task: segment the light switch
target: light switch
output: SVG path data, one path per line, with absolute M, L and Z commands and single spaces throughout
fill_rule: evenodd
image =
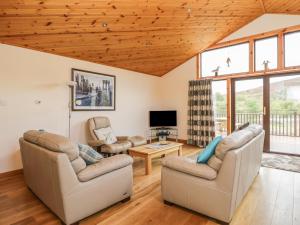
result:
M 43 102 L 40 100 L 36 100 L 33 102 L 37 105 L 41 104 Z

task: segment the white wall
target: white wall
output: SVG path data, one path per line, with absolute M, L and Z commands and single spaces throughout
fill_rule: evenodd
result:
M 188 81 L 196 78 L 196 57 L 194 57 L 189 60 L 183 64 L 173 70 L 162 77 L 162 81 L 160 83 L 161 88 L 162 92 L 162 101 L 161 105 L 166 109 L 172 109 L 177 110 L 177 117 L 179 133 L 179 138 L 186 140 L 187 138 L 187 124 L 188 102 Z
M 68 136 L 68 113 L 69 89 L 66 84 L 71 78 L 71 68 L 75 68 L 109 74 L 116 75 L 116 111 L 88 112 L 73 112 L 71 120 L 71 139 L 75 141 L 85 142 L 85 132 L 84 125 L 86 120 L 91 117 L 99 115 L 103 115 L 108 116 L 117 135 L 144 135 L 148 125 L 148 110 L 159 109 L 159 101 L 160 97 L 157 83 L 161 78 L 106 66 L 54 55 L 26 49 L 0 44 L 0 125 L 1 129 L 0 140 L 0 173 L 21 168 L 22 167 L 20 157 L 18 138 L 22 136 L 23 132 L 29 129 L 38 129 L 42 128 L 46 130 Z M 36 104 L 35 101 L 41 101 L 41 104 Z
M 187 105 L 188 97 L 188 81 L 196 78 L 196 57 L 193 58 L 184 63 L 168 73 L 162 77 L 163 81 L 160 83 L 162 91 L 162 96 L 164 96 L 162 104 L 166 109 L 178 109 L 179 137 L 181 139 L 187 139 L 187 113 L 188 109 Z M 251 35 L 265 32 L 277 29 L 295 25 L 300 24 L 300 16 L 287 15 L 273 14 L 265 14 L 224 39 L 226 41 Z
M 273 14 L 264 14 L 258 18 L 227 37 L 220 42 L 222 42 L 249 36 L 275 30 L 278 29 L 285 28 L 290 26 L 299 25 L 300 23 L 300 17 L 299 15 L 295 15 Z

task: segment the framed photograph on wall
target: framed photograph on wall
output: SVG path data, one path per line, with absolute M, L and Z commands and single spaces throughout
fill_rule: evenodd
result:
M 72 69 L 72 81 L 75 81 L 76 83 L 72 90 L 72 111 L 115 111 L 115 98 L 116 80 L 115 76 L 76 69 Z

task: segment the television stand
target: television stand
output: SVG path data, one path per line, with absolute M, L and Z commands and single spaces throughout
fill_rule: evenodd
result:
M 174 141 L 178 142 L 178 128 L 176 127 L 152 127 L 154 128 L 149 128 L 149 130 L 147 134 L 147 138 L 150 143 L 152 143 L 152 140 L 166 141 L 169 139 L 173 140 Z

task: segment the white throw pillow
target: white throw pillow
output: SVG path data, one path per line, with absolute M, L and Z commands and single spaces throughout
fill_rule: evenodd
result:
M 114 131 L 110 128 L 112 127 L 108 127 L 106 128 L 102 128 L 95 130 L 94 131 L 95 134 L 99 140 L 103 140 L 108 144 L 112 144 L 118 141 L 117 140 L 117 139 L 113 132 Z

